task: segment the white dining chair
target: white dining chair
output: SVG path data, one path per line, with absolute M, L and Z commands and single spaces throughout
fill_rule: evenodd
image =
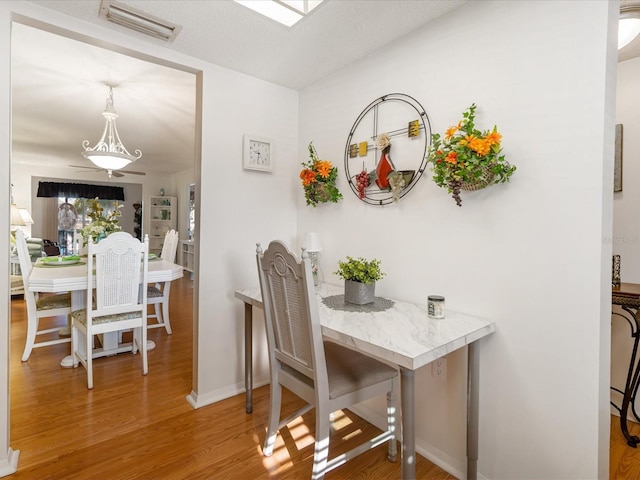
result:
M 115 232 L 96 244 L 89 239 L 87 263 L 89 272 L 95 271 L 95 289 L 92 289 L 92 275 L 88 275 L 86 308 L 71 312 L 72 324 L 71 338 L 72 348 L 73 366 L 77 367 L 81 363 L 87 370 L 88 388 L 93 389 L 93 362 L 92 357 L 94 336 L 101 334 L 129 329 L 133 330 L 132 353 L 141 352 L 143 376 L 148 373 L 147 345 L 147 299 L 146 288 L 140 288 L 147 284 L 148 272 L 148 235 L 142 243 L 127 232 Z M 81 342 L 80 333 L 84 336 Z
M 329 341 L 323 341 L 310 260 L 304 248 L 301 260 L 280 241 L 272 241 L 265 252 L 257 243 L 257 261 L 266 325 L 271 379 L 269 417 L 263 453 L 266 457 L 272 455 L 277 432 L 291 421 L 315 407 L 316 426 L 314 455 L 311 480 L 322 480 L 325 474 L 359 454 L 388 441 L 388 457 L 392 462 L 397 460 L 395 432 L 395 395 L 392 384 L 398 375 L 397 369 L 368 356 Z M 333 412 L 385 393 L 387 397 L 387 430 L 358 446 L 329 460 L 330 416 Z M 280 417 L 282 390 L 283 386 L 309 404 L 281 421 Z
M 168 335 L 172 333 L 169 315 L 169 304 L 171 281 L 166 282 L 156 283 L 147 287 L 148 304 L 154 306 L 154 313 L 148 313 L 148 319 L 156 318 L 156 323 L 148 323 L 146 327 L 150 329 L 155 328 L 164 327 Z M 172 228 L 165 236 L 161 255 L 161 259 L 169 262 L 175 262 L 176 253 L 179 241 L 179 233 Z
M 71 304 L 70 293 L 54 294 L 40 294 L 28 291 L 28 283 L 33 266 L 24 234 L 21 230 L 16 230 L 15 235 L 16 247 L 19 259 L 22 281 L 24 288 L 24 298 L 27 310 L 27 332 L 24 350 L 22 356 L 22 361 L 27 361 L 33 349 L 36 348 L 70 342 L 70 338 L 57 338 L 36 342 L 37 337 L 57 333 L 61 329 L 69 326 L 69 315 L 71 311 Z M 40 329 L 40 319 L 47 317 L 55 317 L 57 316 L 65 316 L 65 324 L 50 328 Z

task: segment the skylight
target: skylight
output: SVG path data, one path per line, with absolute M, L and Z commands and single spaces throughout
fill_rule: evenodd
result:
M 324 0 L 233 0 L 238 3 L 257 12 L 289 27 L 291 27 L 320 4 Z

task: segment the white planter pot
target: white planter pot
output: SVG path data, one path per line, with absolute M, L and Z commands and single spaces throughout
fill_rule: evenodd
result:
M 369 284 L 365 284 L 360 282 L 345 280 L 345 288 L 344 301 L 350 303 L 360 305 L 370 304 L 374 302 L 375 290 L 375 282 Z

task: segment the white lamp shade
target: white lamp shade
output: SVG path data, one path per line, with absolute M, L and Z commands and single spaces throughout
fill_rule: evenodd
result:
M 104 152 L 84 152 L 84 156 L 93 162 L 97 167 L 109 170 L 118 170 L 123 168 L 132 162 L 132 160 L 124 156 L 120 156 L 116 154 L 108 154 Z
M 34 222 L 29 212 L 26 208 L 20 208 L 18 209 L 23 220 L 25 224 L 25 225 L 29 225 L 34 223 Z
M 624 18 L 619 21 L 618 44 L 618 50 L 629 44 L 640 32 L 640 18 Z
M 305 234 L 304 246 L 305 246 L 307 252 L 318 252 L 322 251 L 322 246 L 319 235 L 314 232 L 309 232 Z
M 10 218 L 10 222 L 11 226 L 25 226 L 26 224 L 18 208 L 15 204 L 11 204 Z

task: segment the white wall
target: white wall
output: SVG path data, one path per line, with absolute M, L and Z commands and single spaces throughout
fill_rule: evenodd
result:
M 33 19 L 82 35 L 182 66 L 194 72 L 202 72 L 201 147 L 201 165 L 195 167 L 195 178 L 200 186 L 198 210 L 200 214 L 198 236 L 202 245 L 196 277 L 196 325 L 194 344 L 195 366 L 191 402 L 197 406 L 243 391 L 243 339 L 242 330 L 243 306 L 234 298 L 233 290 L 256 284 L 255 242 L 279 238 L 289 242 L 296 236 L 296 204 L 289 165 L 298 164 L 298 95 L 295 91 L 249 77 L 172 51 L 154 42 L 137 39 L 110 29 L 86 23 L 27 2 L 0 2 L 0 112 L 0 159 L 0 178 L 8 179 L 0 185 L 0 196 L 4 196 L 6 208 L 0 210 L 0 220 L 9 230 L 10 136 L 10 32 L 12 16 L 33 25 Z M 245 132 L 274 139 L 277 165 L 273 174 L 242 170 L 242 137 Z M 11 449 L 9 431 L 8 380 L 8 354 L 0 355 L 0 476 L 11 472 L 17 458 Z M 0 315 L 0 337 L 8 352 L 9 304 L 7 295 L 2 306 L 7 315 Z M 0 265 L 0 287 L 8 291 L 8 259 Z M 264 351 L 255 358 L 261 364 L 256 374 L 264 378 L 268 367 Z M 150 187 L 154 193 L 162 186 L 171 195 L 176 187 L 160 183 Z M 8 251 L 8 236 L 0 236 L 0 250 Z
M 615 42 L 607 41 L 608 14 L 617 17 L 617 4 L 604 2 L 487 1 L 472 2 L 435 23 L 301 92 L 299 158 L 306 158 L 306 144 L 312 139 L 321 157 L 342 166 L 346 140 L 352 124 L 364 107 L 383 94 L 397 92 L 409 94 L 424 105 L 435 132 L 443 133 L 473 101 L 477 103 L 477 123 L 483 128 L 500 127 L 505 155 L 518 169 L 510 183 L 463 195 L 462 208 L 432 182 L 429 173 L 396 205 L 377 207 L 358 201 L 343 176 L 339 179 L 344 201 L 313 208 L 305 206 L 300 185 L 297 189 L 299 239 L 309 229 L 320 233 L 324 247 L 320 266 L 329 280 L 339 281 L 330 274 L 345 255 L 379 258 L 387 275 L 376 287 L 379 295 L 425 302 L 428 294 L 445 295 L 448 309 L 474 313 L 497 321 L 497 332 L 481 343 L 480 442 L 479 473 L 486 478 L 521 479 L 607 478 L 608 474 L 608 351 L 609 271 L 603 276 L 603 258 L 608 257 L 611 245 L 603 245 L 602 237 L 610 217 L 610 189 L 604 191 L 603 158 L 612 153 L 613 86 L 606 83 L 615 67 Z M 458 477 L 465 473 L 465 351 L 449 355 L 447 384 L 443 386 L 431 378 L 427 367 L 417 373 L 417 446 Z

